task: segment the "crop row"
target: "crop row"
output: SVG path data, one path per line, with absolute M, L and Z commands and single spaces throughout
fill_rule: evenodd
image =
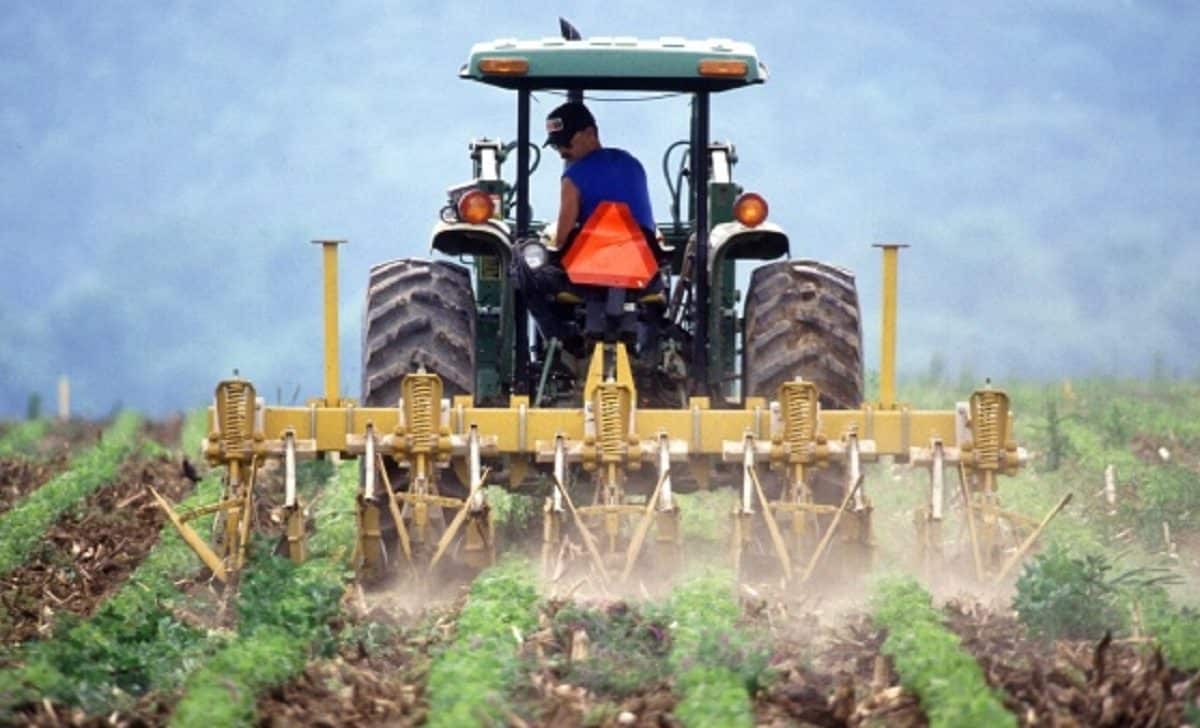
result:
M 739 629 L 737 623 L 741 610 L 732 588 L 733 580 L 731 574 L 719 572 L 690 579 L 672 592 L 668 604 L 673 622 L 670 661 L 675 678 L 675 689 L 681 699 L 675 710 L 675 715 L 687 725 L 753 726 L 753 715 L 749 697 L 756 692 L 764 676 L 769 654 L 760 643 Z
M 126 413 L 119 416 L 112 426 L 105 431 L 102 441 L 76 458 L 70 470 L 62 473 L 30 494 L 0 517 L 0 574 L 5 574 L 21 564 L 49 526 L 70 508 L 78 504 L 90 493 L 113 479 L 122 460 L 134 450 L 141 420 L 135 415 Z
M 918 696 L 931 726 L 960 726 L 965 725 L 1016 726 L 1015 718 L 1005 710 L 999 696 L 987 683 L 980 667 L 973 657 L 962 648 L 959 637 L 945 627 L 942 612 L 933 608 L 930 595 L 911 578 L 881 581 L 872 600 L 873 616 L 876 623 L 889 632 L 881 650 L 892 659 L 903 686 Z
M 44 419 L 35 419 L 13 424 L 0 435 L 0 457 L 7 457 L 24 454 L 32 450 L 45 435 L 49 429 L 49 421 Z
M 538 595 L 530 567 L 526 562 L 513 560 L 504 562 L 481 573 L 472 584 L 466 604 L 460 612 L 455 640 L 433 663 L 429 677 L 430 725 L 448 727 L 497 723 L 503 720 L 507 694 L 515 683 L 519 669 L 517 651 L 519 640 L 536 626 Z
M 262 685 L 283 680 L 304 666 L 310 644 L 336 612 L 346 574 L 346 553 L 353 540 L 354 467 L 344 469 L 334 491 L 322 500 L 321 528 L 310 541 L 313 558 L 299 568 L 263 553 L 244 574 L 235 607 L 239 617 L 238 634 L 198 619 L 194 609 L 213 606 L 181 592 L 177 587 L 198 572 L 196 557 L 172 527 L 165 525 L 159 542 L 114 596 L 103 603 L 90 619 L 62 618 L 54 638 L 20 645 L 3 657 L 8 668 L 0 672 L 0 723 L 15 706 L 35 700 L 50 700 L 80 707 L 91 713 L 131 707 L 136 695 L 186 687 L 177 722 L 195 724 L 195 706 L 212 686 L 215 674 L 226 688 L 221 702 L 229 716 L 253 716 L 253 693 Z M 221 495 L 220 473 L 213 471 L 201 480 L 192 496 L 179 506 L 183 511 L 216 501 Z M 304 491 L 310 491 L 323 469 L 305 466 L 300 478 Z M 192 417 L 185 427 L 185 442 L 191 442 L 203 427 L 203 416 Z M 210 531 L 213 517 L 208 515 L 192 523 L 199 533 Z M 228 685 L 239 685 L 238 700 L 231 704 Z M 211 705 L 204 712 L 211 717 Z
M 238 636 L 209 658 L 186 682 L 184 695 L 170 719 L 173 726 L 248 725 L 254 721 L 255 698 L 262 689 L 281 683 L 302 671 L 312 654 L 333 645 L 328 625 L 337 612 L 349 575 L 349 549 L 353 545 L 358 471 L 354 462 L 343 464 L 320 501 L 316 522 L 319 526 L 309 540 L 309 558 L 298 566 L 262 548 L 242 580 L 238 594 Z
M 177 686 L 208 649 L 209 635 L 176 619 L 173 608 L 182 598 L 175 584 L 197 572 L 195 555 L 171 527 L 165 526 L 161 540 L 115 595 L 103 603 L 91 618 L 61 625 L 53 639 L 25 644 L 11 658 L 18 666 L 0 672 L 0 712 L 26 701 L 44 698 L 72 705 L 78 705 L 91 712 L 122 706 L 130 700 L 122 696 L 139 695 L 151 689 Z M 219 478 L 215 471 L 198 484 L 195 493 L 181 505 L 186 509 L 216 500 L 222 490 Z M 211 525 L 211 515 L 194 523 L 202 533 Z

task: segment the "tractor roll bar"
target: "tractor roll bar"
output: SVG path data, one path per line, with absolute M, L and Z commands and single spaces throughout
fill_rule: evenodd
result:
M 694 308 L 693 351 L 691 364 L 695 373 L 695 380 L 704 391 L 697 393 L 707 395 L 712 388 L 708 378 L 708 333 L 709 311 L 708 259 L 708 147 L 709 125 L 709 92 L 697 92 L 693 98 L 691 162 L 691 185 L 694 196 L 696 220 L 694 230 L 696 245 L 693 304 Z
M 517 146 L 517 221 L 516 240 L 521 240 L 530 234 L 531 210 L 529 196 L 530 90 L 522 87 L 518 92 Z M 514 295 L 515 344 L 514 387 L 516 394 L 526 393 L 528 366 L 530 356 L 528 336 L 528 319 L 527 308 L 523 293 L 515 290 Z

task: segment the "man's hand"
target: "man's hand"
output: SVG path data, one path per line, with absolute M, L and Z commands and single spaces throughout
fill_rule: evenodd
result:
M 573 230 L 578 220 L 580 209 L 580 192 L 576 185 L 567 177 L 563 177 L 561 186 L 560 207 L 555 234 L 555 246 L 558 250 L 562 251 L 570 234 Z

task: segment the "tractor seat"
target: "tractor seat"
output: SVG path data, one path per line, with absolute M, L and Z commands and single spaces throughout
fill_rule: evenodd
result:
M 667 302 L 666 296 L 661 291 L 641 296 L 638 301 L 640 305 L 661 305 L 665 306 Z
M 575 293 L 568 291 L 561 291 L 555 294 L 554 299 L 555 302 L 561 304 L 569 304 L 574 305 L 583 303 L 583 299 Z

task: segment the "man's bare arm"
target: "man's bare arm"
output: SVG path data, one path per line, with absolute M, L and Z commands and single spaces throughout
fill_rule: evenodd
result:
M 580 193 L 576 185 L 568 177 L 562 177 L 560 207 L 554 244 L 557 249 L 562 250 L 578 218 L 580 207 Z

